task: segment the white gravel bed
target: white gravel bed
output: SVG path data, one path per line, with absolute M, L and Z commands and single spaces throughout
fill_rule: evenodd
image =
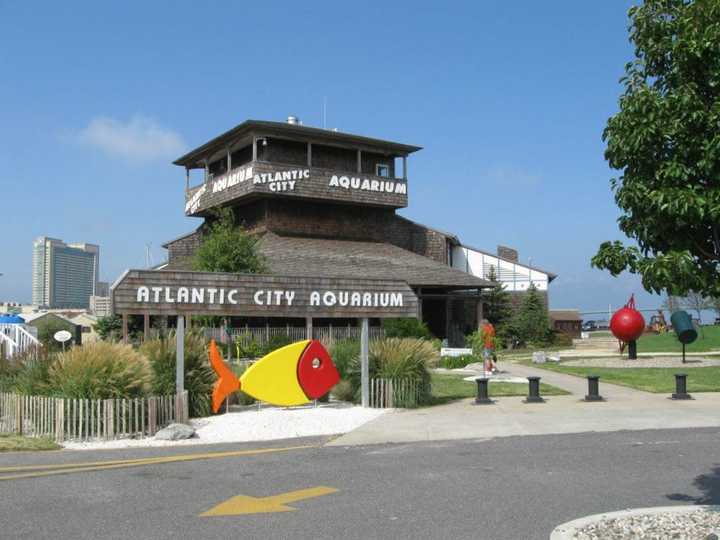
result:
M 563 360 L 561 365 L 585 367 L 626 368 L 673 368 L 688 369 L 700 367 L 716 366 L 720 366 L 720 359 L 714 359 L 695 357 L 688 357 L 685 364 L 682 363 L 682 356 L 677 357 L 640 357 L 636 360 L 632 360 L 617 358 L 590 358 L 567 360 Z
M 326 405 L 288 408 L 266 407 L 259 410 L 253 407 L 242 411 L 191 420 L 191 424 L 196 430 L 196 437 L 181 441 L 167 441 L 150 438 L 140 439 L 121 439 L 108 441 L 66 442 L 63 447 L 70 449 L 111 449 L 137 447 L 174 446 L 221 443 L 263 441 L 316 436 L 343 434 L 351 431 L 389 411 L 388 409 L 373 409 L 343 404 L 332 404 Z
M 669 507 L 641 508 L 590 516 L 566 523 L 556 528 L 550 536 L 551 540 L 717 540 L 720 532 L 720 506 L 671 506 Z
M 716 512 L 710 512 L 705 510 L 677 514 L 666 513 L 655 515 L 640 515 L 623 518 L 610 519 L 589 525 L 577 532 L 575 538 L 579 540 L 632 540 L 636 539 L 651 540 L 679 539 L 686 540 L 705 540 L 710 534 L 720 532 L 720 514 Z

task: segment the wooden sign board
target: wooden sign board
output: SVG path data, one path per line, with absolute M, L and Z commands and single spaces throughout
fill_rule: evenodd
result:
M 338 173 L 330 170 L 306 167 L 296 167 L 254 162 L 226 173 L 190 190 L 186 195 L 185 215 L 200 215 L 208 209 L 238 199 L 259 195 L 322 200 L 398 208 L 407 207 L 407 182 L 401 179 L 388 178 L 362 173 Z
M 395 280 L 351 279 L 176 271 L 127 270 L 111 288 L 113 312 L 121 315 L 130 314 L 177 315 L 191 314 L 254 317 L 378 318 L 417 317 L 419 300 L 406 282 Z

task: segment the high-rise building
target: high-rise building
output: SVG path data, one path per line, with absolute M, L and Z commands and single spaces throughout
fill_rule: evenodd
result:
M 99 246 L 85 243 L 67 244 L 60 240 L 46 237 L 38 237 L 33 244 L 32 300 L 34 304 L 50 308 L 88 308 L 90 296 L 95 295 L 99 276 Z
M 105 317 L 111 315 L 112 311 L 112 301 L 111 297 L 107 296 L 96 296 L 94 295 L 89 297 L 89 311 L 94 315 L 98 317 Z
M 110 284 L 107 282 L 98 281 L 96 286 L 96 290 L 95 294 L 98 296 L 105 297 L 109 297 L 110 295 Z

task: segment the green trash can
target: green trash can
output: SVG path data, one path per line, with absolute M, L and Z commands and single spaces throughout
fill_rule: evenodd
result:
M 685 311 L 676 311 L 671 316 L 671 323 L 679 341 L 683 344 L 689 344 L 693 342 L 697 339 L 697 332 L 694 327 L 690 315 Z

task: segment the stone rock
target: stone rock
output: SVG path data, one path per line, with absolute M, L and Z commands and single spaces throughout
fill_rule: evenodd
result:
M 155 439 L 164 440 L 169 440 L 173 441 L 178 440 L 189 439 L 195 435 L 195 431 L 193 427 L 185 424 L 173 423 L 158 431 L 155 436 Z

